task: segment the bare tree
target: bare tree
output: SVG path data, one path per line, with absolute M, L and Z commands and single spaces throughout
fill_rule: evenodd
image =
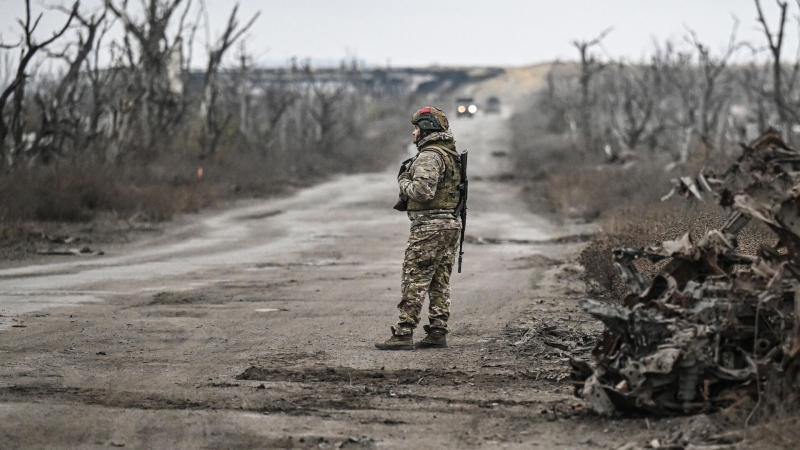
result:
M 755 109 L 755 117 L 756 125 L 758 130 L 765 130 L 769 127 L 768 110 L 766 103 L 769 99 L 763 94 L 764 90 L 763 87 L 766 83 L 766 79 L 769 78 L 769 67 L 765 67 L 757 62 L 754 54 L 751 60 L 742 70 L 741 82 L 747 97 L 747 104 L 751 109 Z
M 89 139 L 87 132 L 89 128 L 83 119 L 82 100 L 89 87 L 82 79 L 82 68 L 95 48 L 98 32 L 105 19 L 106 11 L 86 17 L 79 12 L 75 16 L 80 25 L 77 31 L 76 42 L 68 44 L 61 52 L 52 52 L 45 50 L 50 58 L 61 60 L 65 63 L 66 71 L 56 82 L 51 90 L 39 89 L 34 95 L 34 100 L 37 105 L 41 117 L 38 130 L 34 134 L 34 139 L 31 145 L 31 158 L 49 159 L 48 153 L 63 151 L 68 148 L 75 149 L 84 149 L 88 147 Z M 75 50 L 71 52 L 74 43 Z
M 588 41 L 573 41 L 573 46 L 579 51 L 580 57 L 580 71 L 579 80 L 581 92 L 579 110 L 579 126 L 583 135 L 583 144 L 585 150 L 590 150 L 593 146 L 592 111 L 595 101 L 591 86 L 593 78 L 604 69 L 608 65 L 599 61 L 596 54 L 592 52 L 592 48 L 599 45 L 602 41 L 614 28 L 608 28 L 595 38 Z
M 760 0 L 754 0 L 758 13 L 758 20 L 761 25 L 767 41 L 771 58 L 771 90 L 766 90 L 759 86 L 751 86 L 764 96 L 771 99 L 775 106 L 779 119 L 781 128 L 785 130 L 790 127 L 791 122 L 800 122 L 800 112 L 796 109 L 799 105 L 791 99 L 796 96 L 795 92 L 800 66 L 800 60 L 796 62 L 790 75 L 786 77 L 782 60 L 788 4 L 784 1 L 775 0 L 780 10 L 780 17 L 777 32 L 773 33 L 763 13 Z
M 296 102 L 300 95 L 296 90 L 292 90 L 284 78 L 280 74 L 274 77 L 269 77 L 262 75 L 254 76 L 254 87 L 258 90 L 260 95 L 251 99 L 248 93 L 242 96 L 241 101 L 245 111 L 240 119 L 244 126 L 243 131 L 250 142 L 259 145 L 262 155 L 266 156 L 272 145 L 278 130 L 278 124 L 292 105 Z
M 104 163 L 108 158 L 109 144 L 113 143 L 112 130 L 114 104 L 113 87 L 118 77 L 119 71 L 115 69 L 113 64 L 117 59 L 116 49 L 113 45 L 109 47 L 108 54 L 113 65 L 105 70 L 101 65 L 102 46 L 105 37 L 114 24 L 114 20 L 108 20 L 107 9 L 103 14 L 102 27 L 97 34 L 95 46 L 91 53 L 84 61 L 84 69 L 90 93 L 88 120 L 85 131 L 87 149 L 93 148 L 96 152 L 95 157 Z M 92 145 L 92 142 L 103 136 L 106 145 Z
M 694 61 L 694 53 L 690 51 L 679 51 L 672 41 L 667 41 L 663 47 L 656 43 L 656 51 L 652 59 L 652 63 L 662 83 L 662 91 L 658 94 L 660 98 L 655 114 L 655 118 L 659 128 L 668 132 L 666 150 L 674 152 L 679 161 L 683 163 L 687 161 L 696 132 L 701 100 L 697 92 L 701 92 L 700 81 Z
M 725 50 L 718 56 L 713 55 L 708 46 L 701 43 L 693 30 L 689 30 L 689 35 L 687 39 L 697 51 L 700 67 L 702 74 L 698 107 L 698 125 L 701 143 L 708 149 L 715 147 L 715 135 L 720 122 L 720 117 L 730 100 L 728 86 L 733 80 L 726 69 L 730 59 L 740 46 L 736 40 L 736 34 L 739 22 L 735 20 L 728 44 Z
M 38 52 L 54 42 L 66 33 L 77 14 L 79 2 L 75 2 L 64 25 L 52 34 L 50 38 L 40 42 L 35 39 L 34 33 L 42 17 L 41 13 L 36 19 L 32 19 L 30 0 L 25 0 L 26 12 L 25 20 L 18 20 L 23 36 L 20 43 L 11 46 L 3 44 L 6 49 L 16 48 L 20 52 L 16 71 L 11 82 L 0 94 L 0 167 L 6 164 L 13 164 L 14 155 L 23 147 L 23 111 L 26 83 L 30 75 L 27 71 L 29 65 Z M 9 124 L 5 115 L 5 109 L 10 98 L 13 102 L 11 107 Z M 12 136 L 15 145 L 10 152 L 6 149 L 9 132 Z
M 653 121 L 657 95 L 660 90 L 660 80 L 654 65 L 629 66 L 623 63 L 617 63 L 609 74 L 601 88 L 605 92 L 607 108 L 609 115 L 609 124 L 623 151 L 631 152 L 635 151 L 650 129 Z
M 218 107 L 219 87 L 218 74 L 224 55 L 237 40 L 251 27 L 261 13 L 256 13 L 244 26 L 240 26 L 237 16 L 239 6 L 237 3 L 232 11 L 223 34 L 213 46 L 209 44 L 208 51 L 209 55 L 204 82 L 204 88 L 203 109 L 205 113 L 205 122 L 201 144 L 204 150 L 203 155 L 214 155 L 223 132 L 228 126 L 234 114 L 230 111 L 222 112 Z
M 339 110 L 339 106 L 343 98 L 347 86 L 344 80 L 333 80 L 326 83 L 316 78 L 310 66 L 306 64 L 303 69 L 315 99 L 308 110 L 309 113 L 317 125 L 318 131 L 316 143 L 323 153 L 330 153 L 338 139 L 334 133 L 343 118 Z
M 143 148 L 151 152 L 157 141 L 171 135 L 173 129 L 183 118 L 186 104 L 181 97 L 184 91 L 180 83 L 180 74 L 173 73 L 181 69 L 183 35 L 186 31 L 186 19 L 192 7 L 192 0 L 187 0 L 183 12 L 180 16 L 176 32 L 171 37 L 168 32 L 169 26 L 184 0 L 141 0 L 145 16 L 139 20 L 129 9 L 129 0 L 123 0 L 118 4 L 116 0 L 105 0 L 106 7 L 123 23 L 126 34 L 123 39 L 122 51 L 133 73 L 128 79 L 128 95 L 123 108 L 127 116 L 128 124 L 120 124 L 129 133 L 136 133 L 138 142 L 144 141 Z

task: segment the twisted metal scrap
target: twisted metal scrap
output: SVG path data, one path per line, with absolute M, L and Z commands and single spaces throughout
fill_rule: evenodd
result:
M 661 415 L 704 412 L 740 404 L 747 398 L 760 396 L 759 383 L 766 373 L 797 375 L 800 338 L 798 331 L 800 310 L 800 260 L 800 153 L 788 146 L 775 130 L 771 129 L 744 149 L 742 156 L 721 177 L 705 170 L 699 177 L 694 189 L 699 185 L 729 211 L 728 221 L 721 229 L 711 231 L 698 243 L 693 243 L 688 234 L 677 240 L 642 249 L 618 248 L 613 250 L 614 263 L 631 293 L 619 307 L 585 299 L 580 304 L 582 310 L 606 324 L 606 329 L 594 348 L 595 368 L 581 361 L 572 361 L 574 385 L 593 409 L 602 414 L 643 412 Z M 737 234 L 753 219 L 766 223 L 779 240 L 774 247 L 762 245 L 757 257 L 737 253 Z M 636 269 L 634 263 L 639 257 L 654 261 L 670 260 L 649 283 Z

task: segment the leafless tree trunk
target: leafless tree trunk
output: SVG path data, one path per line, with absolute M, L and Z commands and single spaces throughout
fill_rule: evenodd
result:
M 101 68 L 100 59 L 103 40 L 113 24 L 111 20 L 103 20 L 101 29 L 96 39 L 96 43 L 92 54 L 84 60 L 85 72 L 89 87 L 91 100 L 89 108 L 88 121 L 85 133 L 87 150 L 91 149 L 95 151 L 94 157 L 105 163 L 108 159 L 108 145 L 113 143 L 111 132 L 110 118 L 113 114 L 113 106 L 112 87 L 118 77 L 118 72 L 113 66 L 105 70 Z M 111 46 L 109 50 L 112 62 L 117 60 L 115 48 Z M 92 145 L 101 135 L 105 142 L 100 145 Z M 106 11 L 102 16 L 107 17 Z M 105 130 L 100 129 L 105 125 Z
M 23 111 L 26 82 L 29 75 L 27 71 L 29 64 L 37 53 L 51 44 L 65 34 L 77 14 L 78 2 L 74 4 L 64 25 L 45 41 L 37 42 L 33 35 L 42 17 L 41 13 L 36 19 L 32 19 L 30 0 L 25 0 L 26 12 L 25 21 L 18 20 L 24 35 L 20 43 L 15 45 L 0 44 L 5 49 L 17 48 L 19 52 L 19 59 L 16 72 L 11 82 L 0 94 L 0 166 L 13 164 L 15 154 L 23 147 Z M 6 120 L 5 109 L 10 98 L 12 102 L 10 116 L 10 123 Z M 7 148 L 7 138 L 10 133 L 14 142 L 14 146 L 10 152 Z
M 342 118 L 339 109 L 339 105 L 342 99 L 346 86 L 345 82 L 331 83 L 325 87 L 320 81 L 315 79 L 314 74 L 309 65 L 304 66 L 304 72 L 309 82 L 309 86 L 313 92 L 315 101 L 308 110 L 309 113 L 317 125 L 319 132 L 317 135 L 316 144 L 323 153 L 330 153 L 335 145 L 337 140 L 334 134 L 335 127 L 339 124 Z
M 615 70 L 608 74 L 608 83 L 600 88 L 606 92 L 610 124 L 613 134 L 619 139 L 621 149 L 629 152 L 634 151 L 646 135 L 654 117 L 655 99 L 660 83 L 652 65 L 636 66 L 629 66 L 619 63 L 614 66 Z
M 773 34 L 762 11 L 760 0 L 754 0 L 758 13 L 758 20 L 762 27 L 766 38 L 771 56 L 771 69 L 772 86 L 770 91 L 766 91 L 761 88 L 757 87 L 765 97 L 769 97 L 775 105 L 780 122 L 779 126 L 784 130 L 789 130 L 792 122 L 796 123 L 800 121 L 800 113 L 790 100 L 795 87 L 799 65 L 795 64 L 793 72 L 787 81 L 784 80 L 784 70 L 782 60 L 782 53 L 784 41 L 788 3 L 784 1 L 775 0 L 780 9 L 780 17 L 777 32 Z
M 700 99 L 698 94 L 700 90 L 696 67 L 693 63 L 693 54 L 676 50 L 674 44 L 668 41 L 663 49 L 657 46 L 657 51 L 652 61 L 659 78 L 663 84 L 663 90 L 660 94 L 660 103 L 656 113 L 656 120 L 661 129 L 674 131 L 669 138 L 674 142 L 668 147 L 681 162 L 686 162 L 697 127 L 697 123 L 700 109 Z M 675 151 L 677 141 L 681 143 L 679 149 Z
M 66 72 L 49 92 L 41 89 L 33 95 L 41 116 L 39 127 L 30 150 L 35 152 L 30 158 L 50 159 L 48 153 L 68 150 L 87 149 L 89 139 L 88 128 L 83 119 L 83 113 L 80 109 L 83 97 L 88 87 L 81 78 L 81 70 L 92 52 L 96 50 L 95 46 L 100 25 L 105 19 L 105 11 L 101 14 L 86 18 L 79 13 L 75 16 L 80 23 L 74 55 L 70 55 L 70 45 L 58 54 L 47 52 L 51 58 L 62 59 L 66 64 Z M 73 153 L 73 157 L 79 156 Z
M 224 56 L 229 49 L 253 24 L 260 14 L 259 12 L 247 22 L 244 26 L 240 27 L 237 17 L 239 4 L 236 4 L 231 13 L 226 28 L 218 42 L 208 48 L 209 58 L 205 75 L 203 109 L 205 113 L 205 121 L 201 143 L 204 150 L 203 156 L 215 154 L 216 150 L 223 133 L 230 123 L 233 117 L 233 111 L 223 111 L 218 107 L 219 87 L 218 73 Z
M 574 41 L 573 45 L 579 51 L 580 57 L 580 71 L 579 80 L 581 92 L 581 97 L 579 108 L 579 125 L 583 138 L 584 151 L 589 151 L 594 147 L 592 124 L 592 111 L 595 101 L 595 97 L 592 91 L 591 86 L 593 78 L 606 67 L 606 64 L 600 62 L 592 51 L 592 47 L 599 45 L 604 38 L 612 31 L 612 28 L 608 28 L 595 38 L 588 41 Z
M 700 141 L 706 149 L 714 148 L 716 143 L 715 135 L 720 122 L 720 116 L 725 108 L 729 103 L 730 96 L 727 87 L 731 80 L 726 69 L 729 60 L 740 46 L 736 41 L 736 33 L 739 21 L 735 21 L 726 50 L 718 57 L 712 55 L 710 49 L 700 42 L 694 31 L 689 30 L 689 40 L 698 53 L 699 64 L 702 71 L 702 93 L 699 103 L 699 123 Z
M 180 82 L 180 74 L 175 74 L 182 66 L 182 37 L 186 26 L 185 22 L 192 5 L 191 0 L 186 1 L 184 10 L 180 17 L 175 35 L 170 38 L 168 31 L 171 22 L 184 0 L 143 0 L 144 18 L 140 21 L 129 10 L 129 0 L 123 0 L 118 4 L 116 0 L 105 0 L 105 5 L 124 25 L 126 35 L 123 39 L 125 55 L 128 60 L 129 68 L 134 72 L 130 78 L 128 88 L 131 92 L 127 99 L 129 103 L 123 108 L 125 113 L 130 115 L 127 119 L 129 133 L 135 133 L 137 142 L 143 142 L 142 147 L 148 154 L 142 155 L 145 159 L 149 159 L 154 148 L 159 141 L 170 136 L 174 128 L 184 117 L 186 103 L 181 97 L 184 92 Z M 132 138 L 132 134 L 121 139 Z M 135 49 L 131 41 L 136 43 Z
M 246 116 L 246 127 L 243 131 L 248 137 L 250 141 L 260 146 L 260 151 L 263 156 L 267 155 L 273 145 L 273 141 L 278 130 L 278 125 L 291 106 L 295 104 L 299 97 L 299 93 L 290 89 L 288 84 L 281 78 L 276 79 L 254 79 L 255 84 L 264 95 L 251 101 L 248 96 L 242 100 L 247 109 Z
M 742 80 L 742 84 L 747 96 L 747 102 L 750 107 L 755 109 L 755 117 L 758 130 L 766 130 L 769 125 L 767 106 L 765 105 L 766 97 L 762 94 L 765 83 L 765 79 L 769 77 L 767 72 L 769 68 L 764 68 L 755 59 L 743 69 Z

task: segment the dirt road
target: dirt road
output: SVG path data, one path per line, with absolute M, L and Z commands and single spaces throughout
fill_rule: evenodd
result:
M 449 349 L 384 353 L 373 348 L 373 340 L 386 338 L 396 318 L 401 261 L 409 224 L 405 216 L 390 209 L 397 194 L 393 169 L 384 173 L 341 177 L 286 198 L 242 204 L 222 212 L 211 212 L 152 241 L 113 250 L 103 257 L 0 270 L 0 448 L 104 448 L 112 445 L 136 448 L 450 448 L 487 445 L 509 448 L 615 448 L 646 432 L 643 421 L 608 421 L 578 412 L 568 384 L 561 382 L 569 349 L 547 347 L 535 332 L 543 322 L 547 329 L 590 335 L 597 326 L 582 319 L 575 305 L 582 292 L 575 265 L 568 261 L 580 246 L 550 240 L 586 231 L 557 225 L 527 211 L 514 184 L 502 181 L 510 171 L 504 115 L 452 121 L 460 148 L 470 148 L 473 182 L 463 274 L 453 274 L 453 311 Z

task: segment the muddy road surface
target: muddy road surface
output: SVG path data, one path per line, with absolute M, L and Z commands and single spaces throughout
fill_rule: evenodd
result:
M 597 327 L 576 311 L 582 288 L 573 259 L 581 244 L 557 238 L 585 233 L 584 227 L 558 225 L 526 210 L 518 186 L 505 180 L 513 170 L 508 161 L 507 112 L 452 121 L 460 149 L 470 148 L 472 186 L 463 274 L 454 274 L 450 349 L 383 352 L 374 349 L 373 341 L 387 338 L 396 319 L 402 257 L 409 224 L 404 214 L 391 210 L 397 194 L 393 167 L 384 173 L 344 176 L 284 198 L 239 204 L 222 212 L 207 212 L 157 238 L 86 259 L 61 258 L 50 264 L 0 269 L 0 448 L 446 448 L 489 446 L 513 448 L 617 448 L 647 431 L 642 421 L 609 421 L 584 413 L 564 378 L 568 356 L 586 350 Z

